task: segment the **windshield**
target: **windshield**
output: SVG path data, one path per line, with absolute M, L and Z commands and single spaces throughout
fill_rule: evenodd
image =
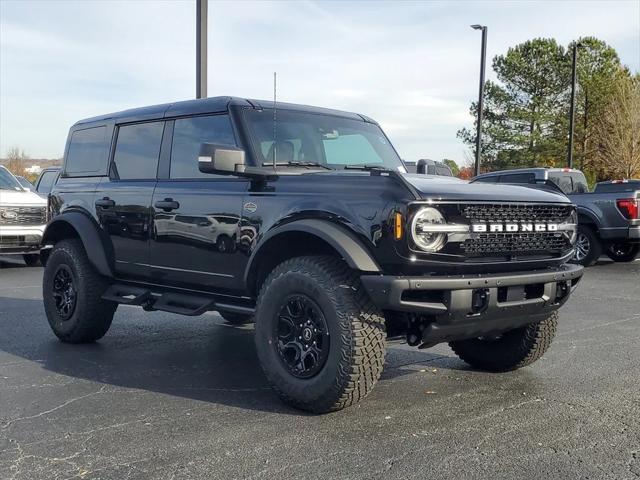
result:
M 11 173 L 3 167 L 0 167 L 0 189 L 5 190 L 15 190 L 22 191 L 23 189 L 19 183 Z
M 273 109 L 246 110 L 245 117 L 257 165 L 272 165 L 275 157 L 276 164 L 299 163 L 316 163 L 334 169 L 342 169 L 348 166 L 355 167 L 360 166 L 377 167 L 398 170 L 403 168 L 403 164 L 381 129 L 376 125 L 362 121 L 327 115 L 281 110 L 277 110 L 275 128 Z

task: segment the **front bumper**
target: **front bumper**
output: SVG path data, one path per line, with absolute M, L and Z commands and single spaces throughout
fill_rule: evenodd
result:
M 506 274 L 410 277 L 363 275 L 360 280 L 372 299 L 379 309 L 412 313 L 434 318 L 422 332 L 423 342 L 429 344 L 469 338 L 502 332 L 541 320 L 564 304 L 583 275 L 583 266 L 566 264 L 557 268 L 540 271 Z
M 40 251 L 42 238 L 44 233 L 45 225 L 37 226 L 0 226 L 0 254 L 19 254 L 36 253 Z

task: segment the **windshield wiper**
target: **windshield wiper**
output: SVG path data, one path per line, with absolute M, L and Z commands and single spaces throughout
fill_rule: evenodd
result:
M 389 171 L 389 169 L 383 166 L 376 165 L 362 164 L 353 164 L 351 165 L 345 165 L 344 168 L 345 169 L 364 170 L 369 171 L 373 170 L 382 171 Z
M 280 162 L 276 163 L 276 167 L 281 166 L 307 167 L 318 167 L 323 168 L 328 170 L 332 170 L 334 169 L 322 163 L 316 162 L 292 161 L 288 162 L 284 162 L 280 163 Z M 273 166 L 273 163 L 266 163 L 266 162 L 261 165 L 266 166 Z

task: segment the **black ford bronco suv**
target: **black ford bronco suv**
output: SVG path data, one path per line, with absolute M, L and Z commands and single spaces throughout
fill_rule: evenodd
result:
M 54 333 L 65 343 L 95 342 L 108 331 L 118 304 L 138 305 L 142 308 L 195 316 L 214 309 L 233 325 L 254 321 L 256 350 L 267 378 L 286 403 L 312 412 L 326 412 L 352 405 L 368 394 L 382 373 L 387 337 L 405 337 L 410 345 L 424 347 L 447 341 L 459 358 L 480 369 L 503 372 L 525 366 L 540 358 L 553 340 L 558 312 L 582 276 L 583 266 L 566 264 L 573 254 L 577 224 L 575 208 L 565 196 L 518 186 L 473 184 L 445 177 L 405 174 L 402 161 L 377 123 L 364 115 L 296 105 L 267 102 L 226 97 L 218 97 L 136 109 L 80 121 L 70 128 L 62 172 L 49 198 L 50 221 L 44 233 L 42 259 L 45 264 L 43 287 L 45 311 Z

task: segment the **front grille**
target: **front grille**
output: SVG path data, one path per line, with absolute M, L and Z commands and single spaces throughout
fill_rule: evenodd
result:
M 479 257 L 488 255 L 511 256 L 522 256 L 545 255 L 558 256 L 572 248 L 568 234 L 556 231 L 524 232 L 512 232 L 470 233 L 459 245 L 461 251 L 468 257 Z M 514 223 L 519 224 L 542 223 L 546 224 L 553 223 L 559 224 L 570 221 L 574 207 L 570 205 L 516 204 L 489 203 L 465 205 L 460 207 L 460 212 L 464 219 L 471 224 L 501 224 Z
M 10 206 L 0 208 L 0 225 L 7 226 L 35 226 L 47 223 L 46 207 L 26 207 Z
M 567 250 L 570 246 L 567 237 L 561 233 L 539 232 L 537 233 L 495 233 L 477 234 L 472 238 L 468 238 L 462 243 L 461 248 L 467 255 L 474 256 L 486 254 L 496 254 L 496 253 L 513 255 L 518 254 L 557 253 Z
M 573 207 L 570 205 L 531 205 L 525 204 L 521 205 L 513 204 L 475 204 L 462 207 L 462 215 L 472 222 L 533 222 L 537 221 L 546 222 L 560 222 L 567 219 L 571 214 Z

